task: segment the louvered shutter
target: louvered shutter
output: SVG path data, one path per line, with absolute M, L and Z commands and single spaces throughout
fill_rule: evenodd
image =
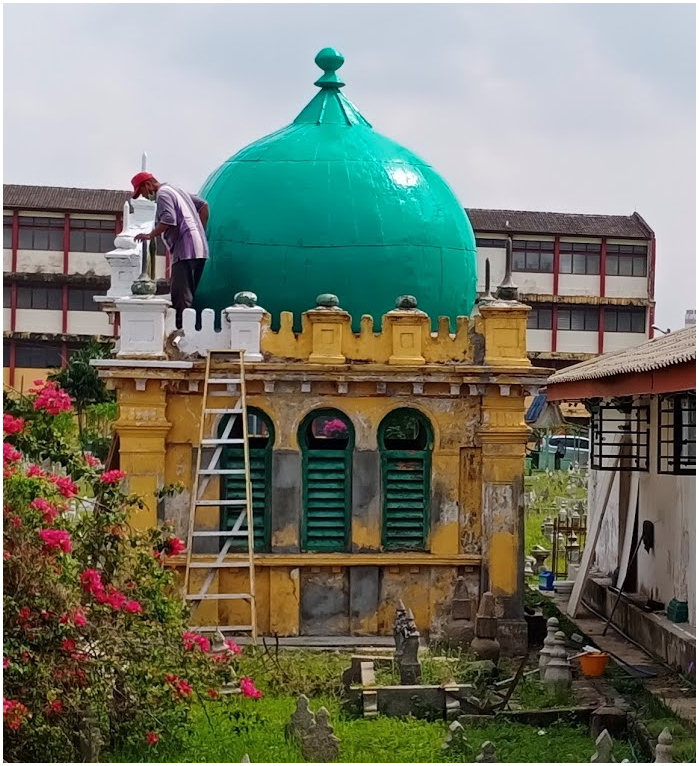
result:
M 382 452 L 383 528 L 383 547 L 387 550 L 425 550 L 429 515 L 430 453 L 425 451 L 389 451 Z
M 349 464 L 351 452 L 336 450 L 309 450 L 304 453 L 304 548 L 309 551 L 346 551 L 351 491 Z
M 259 552 L 268 549 L 267 520 L 269 515 L 267 511 L 269 493 L 268 480 L 268 462 L 269 450 L 251 448 L 249 453 L 253 504 L 253 519 L 254 549 Z M 224 476 L 225 486 L 224 498 L 234 500 L 245 500 L 245 476 L 241 474 Z M 243 449 L 229 449 L 224 452 L 223 467 L 229 469 L 244 469 Z M 222 507 L 222 529 L 232 529 L 242 509 L 241 505 L 232 507 Z M 247 538 L 235 537 L 231 549 L 247 549 Z M 247 531 L 247 524 L 244 519 L 241 531 Z

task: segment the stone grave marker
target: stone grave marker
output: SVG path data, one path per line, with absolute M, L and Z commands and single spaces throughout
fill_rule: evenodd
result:
M 285 728 L 285 739 L 295 741 L 300 744 L 305 736 L 316 723 L 316 717 L 310 709 L 309 700 L 306 695 L 300 695 L 297 700 L 296 708 Z
M 339 754 L 339 740 L 335 735 L 329 719 L 329 713 L 325 707 L 320 707 L 315 716 L 315 722 L 302 739 L 301 748 L 303 756 L 307 761 L 325 763 L 336 761 Z
M 457 721 L 452 721 L 447 730 L 445 740 L 442 746 L 442 750 L 459 750 L 466 741 L 466 732 L 462 724 Z
M 561 631 L 556 632 L 550 658 L 546 666 L 543 680 L 546 685 L 560 690 L 564 690 L 570 688 L 572 681 L 572 672 L 565 648 L 565 634 Z
M 672 736 L 668 728 L 666 726 L 659 736 L 655 750 L 655 763 L 673 763 L 673 741 Z
M 400 681 L 402 685 L 414 685 L 419 683 L 421 676 L 421 669 L 418 657 L 420 635 L 418 630 L 411 610 L 407 610 L 406 615 L 406 622 L 404 630 L 404 641 L 402 647 L 402 654 L 399 661 Z
M 598 736 L 595 743 L 596 750 L 590 760 L 591 763 L 614 763 L 612 752 L 613 743 L 610 735 L 605 728 Z
M 487 741 L 482 744 L 480 753 L 475 760 L 479 763 L 495 763 L 497 762 L 495 746 L 491 741 Z

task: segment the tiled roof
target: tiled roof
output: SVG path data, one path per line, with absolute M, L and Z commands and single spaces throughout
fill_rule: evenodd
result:
M 647 372 L 683 363 L 696 361 L 696 326 L 689 326 L 677 331 L 657 337 L 641 345 L 620 351 L 603 355 L 571 366 L 552 375 L 548 380 L 547 385 L 552 385 L 583 380 L 592 380 L 626 374 Z
M 121 212 L 125 201 L 131 197 L 131 193 L 127 191 L 20 185 L 4 184 L 3 191 L 3 204 L 5 208 L 27 210 L 116 214 Z
M 467 208 L 466 212 L 476 233 L 508 233 L 561 235 L 587 237 L 650 238 L 654 233 L 638 213 L 634 213 L 630 216 L 604 215 L 504 210 L 495 210 Z

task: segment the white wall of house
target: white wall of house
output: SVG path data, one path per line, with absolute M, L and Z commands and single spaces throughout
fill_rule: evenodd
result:
M 552 330 L 530 329 L 527 332 L 527 350 L 534 352 L 542 352 L 551 351 L 552 345 Z
M 494 292 L 496 287 L 502 282 L 505 274 L 505 270 L 506 252 L 505 247 L 498 248 L 484 247 L 477 247 L 477 289 L 480 293 L 485 290 L 485 270 L 486 260 L 490 261 L 490 289 Z
M 11 318 L 11 311 L 10 307 L 3 306 L 3 328 L 6 332 L 10 330 Z
M 55 310 L 23 309 L 17 309 L 15 332 L 53 333 L 62 333 L 62 312 Z
M 558 294 L 564 296 L 575 296 L 598 297 L 600 294 L 600 275 L 566 274 L 559 274 L 558 289 Z
M 658 398 L 652 397 L 651 402 L 649 472 L 639 472 L 638 509 L 638 524 L 639 534 L 645 519 L 654 523 L 655 539 L 654 549 L 647 553 L 642 545 L 637 557 L 638 590 L 645 598 L 652 598 L 667 605 L 673 598 L 688 602 L 690 625 L 696 626 L 696 476 L 657 474 L 657 420 Z M 622 543 L 618 538 L 620 512 L 626 515 L 626 508 L 619 509 L 620 480 L 616 473 L 609 504 L 603 520 L 595 552 L 595 564 L 604 573 L 610 576 L 619 564 L 619 548 Z M 588 492 L 588 503 L 590 520 L 600 511 L 607 472 L 591 470 Z
M 606 297 L 621 298 L 648 298 L 648 277 L 606 276 L 605 281 L 605 293 Z
M 11 269 L 12 263 L 12 251 L 9 249 L 3 249 L 3 272 L 11 272 L 12 268 Z
M 21 273 L 63 273 L 63 251 L 22 250 L 17 250 L 17 271 Z
M 108 320 L 108 316 L 106 312 L 74 311 L 69 311 L 67 317 L 67 334 L 90 335 L 105 335 L 109 336 L 113 335 L 113 327 Z
M 648 341 L 647 333 L 630 333 L 608 332 L 604 334 L 604 346 L 603 351 L 604 353 L 621 350 L 639 345 Z
M 591 353 L 598 354 L 599 334 L 595 331 L 583 331 L 559 330 L 557 333 L 557 351 L 562 352 Z
M 73 274 L 92 274 L 104 276 L 109 276 L 110 270 L 108 262 L 103 253 L 70 252 L 68 262 L 68 273 Z

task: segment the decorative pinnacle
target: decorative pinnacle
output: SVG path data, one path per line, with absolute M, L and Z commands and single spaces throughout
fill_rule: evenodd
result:
M 404 310 L 411 310 L 416 309 L 418 304 L 417 300 L 414 296 L 410 295 L 402 295 L 397 298 L 396 303 L 396 308 Z
M 325 72 L 314 84 L 320 88 L 329 89 L 337 89 L 344 87 L 345 83 L 337 76 L 336 71 L 344 64 L 344 58 L 340 52 L 333 48 L 324 48 L 319 52 L 315 58 L 315 64 Z
M 336 295 L 332 294 L 320 294 L 316 299 L 317 308 L 334 309 L 339 307 L 339 299 Z
M 242 291 L 234 294 L 234 305 L 239 306 L 255 307 L 257 304 L 257 296 L 255 293 L 248 291 Z

